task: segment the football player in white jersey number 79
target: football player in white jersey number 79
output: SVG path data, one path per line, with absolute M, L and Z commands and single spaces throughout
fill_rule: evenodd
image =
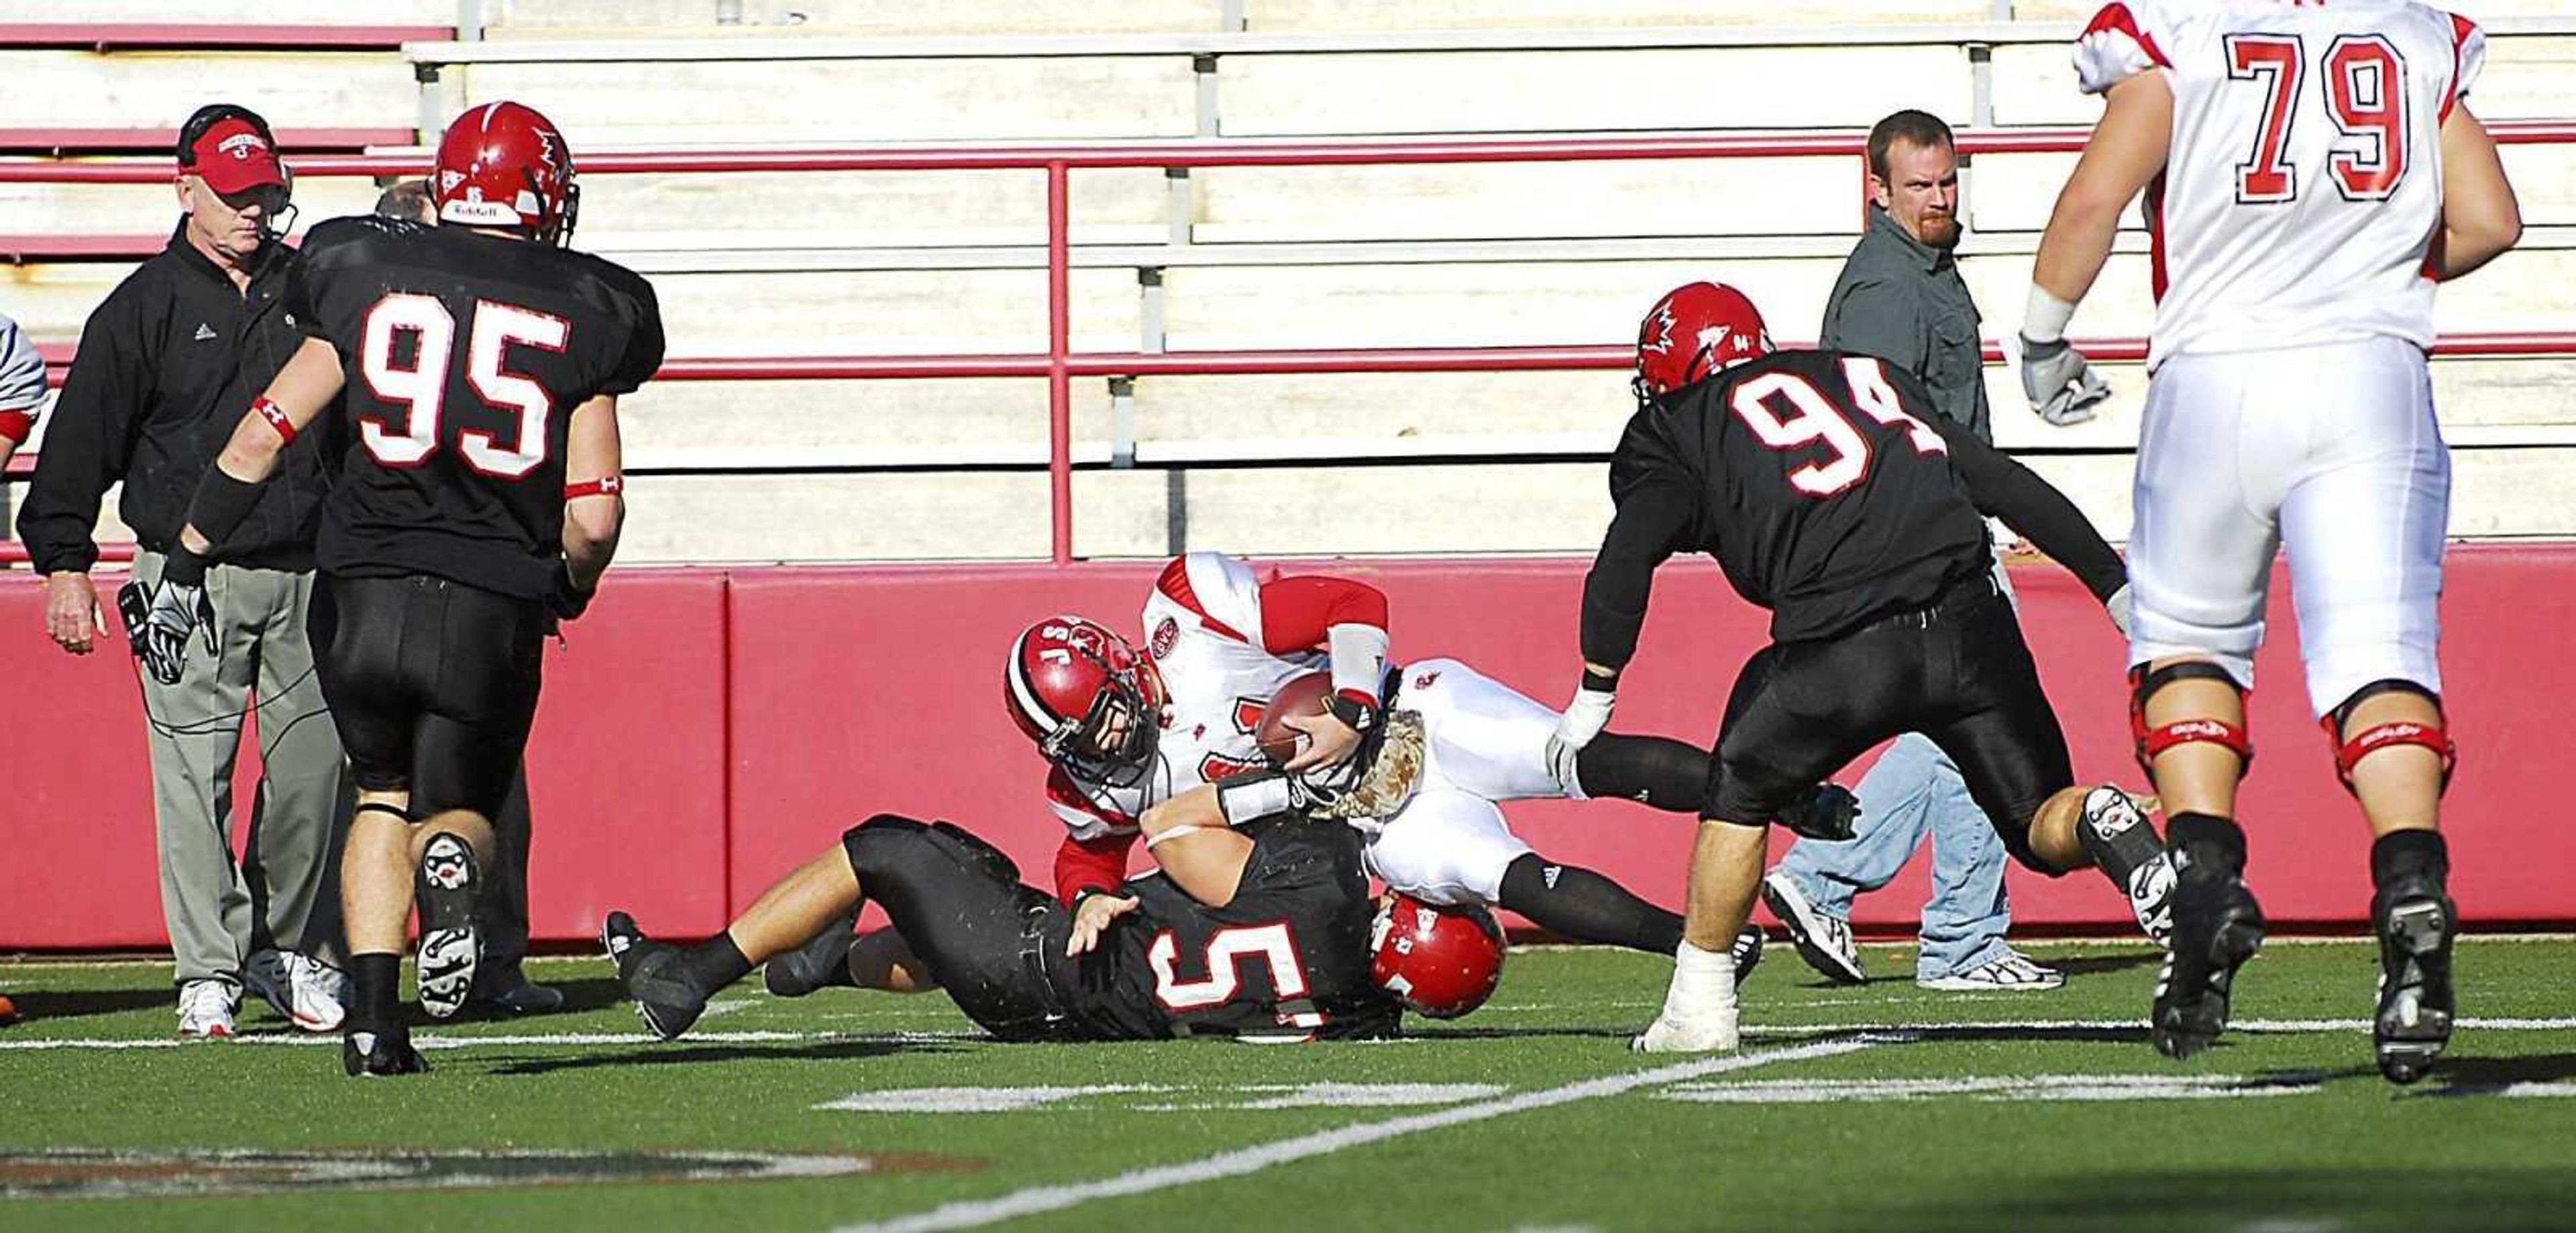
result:
M 2454 920 L 2437 806 L 2454 758 L 2440 701 L 2437 616 L 2449 492 L 2449 459 L 2434 416 L 2427 365 L 2435 284 L 2474 271 L 2519 239 L 2519 211 L 2492 142 L 2466 102 L 2485 55 L 2485 37 L 2468 19 L 2403 0 L 2133 0 L 2102 8 L 2074 53 L 2081 85 L 2107 106 L 2056 205 L 2037 257 L 2024 333 L 2024 390 L 2038 407 L 2084 377 L 2085 358 L 2064 343 L 2065 325 L 2105 263 L 2121 210 L 2143 191 L 2158 295 L 2127 561 L 2136 604 L 2130 651 L 2134 734 L 2166 808 L 2179 881 L 2169 955 L 2151 1017 L 2156 1047 L 2178 1058 L 2204 1049 L 2224 1027 L 2233 974 L 2261 943 L 2265 920 L 2242 879 L 2246 840 L 2235 820 L 2237 786 L 2251 759 L 2244 709 L 2275 550 L 2288 546 L 2310 700 L 2372 831 L 2373 921 L 2383 964 L 2373 1038 L 2380 1067 L 2392 1081 L 2413 1082 L 2447 1043 L 2453 1010 L 2449 959 Z

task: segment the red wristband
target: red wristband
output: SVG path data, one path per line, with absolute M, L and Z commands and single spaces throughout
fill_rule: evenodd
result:
M 35 417 L 34 413 L 22 411 L 0 411 L 0 438 L 5 438 L 14 443 L 23 444 L 32 433 Z
M 262 418 L 281 436 L 283 445 L 292 445 L 299 433 L 287 414 L 270 399 L 263 396 L 256 399 L 251 406 L 251 410 Z
M 597 495 L 615 495 L 621 493 L 624 486 L 622 474 L 611 474 L 598 479 L 567 484 L 564 495 L 566 500 Z

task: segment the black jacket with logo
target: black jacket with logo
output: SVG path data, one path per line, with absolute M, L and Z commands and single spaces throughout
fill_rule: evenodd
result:
M 100 500 L 111 485 L 123 481 L 118 513 L 145 548 L 165 552 L 177 535 L 196 487 L 248 408 L 299 346 L 304 335 L 282 305 L 293 250 L 272 242 L 259 254 L 246 292 L 187 241 L 183 222 L 163 251 L 141 264 L 91 315 L 45 434 L 36 470 L 18 517 L 17 528 L 40 572 L 86 571 L 99 556 L 93 533 Z M 312 432 L 294 442 L 248 519 L 225 543 L 224 560 L 263 568 L 310 569 L 325 487 L 325 432 Z

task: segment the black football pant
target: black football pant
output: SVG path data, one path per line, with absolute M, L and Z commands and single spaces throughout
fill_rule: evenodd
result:
M 324 575 L 325 601 L 314 604 L 309 629 L 318 657 L 320 683 L 361 791 L 408 791 L 415 818 L 463 807 L 491 819 L 498 814 L 517 777 L 541 686 L 541 645 L 547 617 L 542 604 L 424 575 L 385 578 Z
M 885 909 L 895 930 L 967 1017 L 1003 1041 L 1086 1039 L 1088 1035 L 1067 1012 L 1079 983 L 1075 962 L 1064 953 L 1071 932 L 1072 912 L 1048 894 L 1021 883 L 1015 865 L 1002 852 L 957 826 L 880 814 L 843 834 L 843 844 L 866 900 Z
M 2074 781 L 2064 736 L 2044 693 L 2011 604 L 1983 574 L 1956 584 L 1925 609 L 1885 617 L 1838 637 L 1772 644 L 1750 658 L 1737 680 L 1721 727 L 1704 815 L 1730 821 L 1772 819 L 1810 787 L 1880 742 L 1907 732 L 1922 732 L 1954 760 L 1975 800 L 2018 862 L 2052 876 L 2062 873 L 2037 860 L 2029 847 L 2029 825 L 2038 806 Z

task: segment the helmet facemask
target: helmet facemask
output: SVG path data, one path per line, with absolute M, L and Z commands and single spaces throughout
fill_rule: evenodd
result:
M 1136 668 L 1118 668 L 1090 647 L 1076 647 L 1076 651 L 1099 664 L 1107 677 L 1083 717 L 1059 724 L 1039 742 L 1043 756 L 1080 778 L 1120 788 L 1139 783 L 1153 763 L 1160 730 L 1159 708 L 1152 703 Z

